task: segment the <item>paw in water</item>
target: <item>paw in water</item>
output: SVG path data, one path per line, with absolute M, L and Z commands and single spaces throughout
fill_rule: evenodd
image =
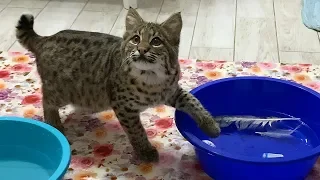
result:
M 204 133 L 210 137 L 215 138 L 219 136 L 221 132 L 221 130 L 218 123 L 216 122 L 211 118 L 206 118 L 206 120 L 205 118 L 200 126 L 201 130 L 205 132 Z

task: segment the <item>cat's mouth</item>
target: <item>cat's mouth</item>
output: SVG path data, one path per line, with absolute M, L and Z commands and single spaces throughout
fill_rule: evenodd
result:
M 133 60 L 132 65 L 136 68 L 140 70 L 152 70 L 156 68 L 154 62 L 150 62 L 149 60 L 145 59 L 135 59 L 137 60 Z
M 149 59 L 146 57 L 142 55 L 143 56 L 135 57 L 133 58 L 133 62 L 150 63 L 153 64 L 156 62 L 154 60 L 150 59 Z

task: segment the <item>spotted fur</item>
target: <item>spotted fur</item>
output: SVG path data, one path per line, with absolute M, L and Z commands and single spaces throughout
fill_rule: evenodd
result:
M 22 15 L 16 27 L 16 35 L 19 42 L 36 56 L 37 68 L 42 81 L 44 117 L 45 121 L 63 132 L 63 126 L 60 120 L 58 109 L 68 104 L 98 112 L 109 109 L 113 109 L 128 137 L 137 156 L 142 160 L 148 162 L 158 161 L 158 152 L 149 142 L 145 131 L 140 121 L 139 114 L 147 108 L 163 104 L 169 105 L 186 112 L 192 116 L 200 128 L 212 137 L 217 137 L 220 132 L 218 125 L 195 97 L 181 88 L 178 84 L 180 69 L 178 61 L 178 53 L 182 21 L 180 13 L 174 14 L 161 24 L 145 22 L 134 9 L 129 9 L 126 19 L 126 29 L 123 38 L 101 33 L 70 30 L 61 31 L 51 36 L 39 36 L 33 29 L 34 19 L 32 15 Z

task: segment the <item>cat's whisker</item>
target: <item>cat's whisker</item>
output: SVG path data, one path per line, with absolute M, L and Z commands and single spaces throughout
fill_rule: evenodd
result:
M 120 66 L 121 69 L 125 64 L 129 65 L 131 63 L 128 63 L 130 60 L 132 56 L 131 54 L 123 61 L 122 62 Z

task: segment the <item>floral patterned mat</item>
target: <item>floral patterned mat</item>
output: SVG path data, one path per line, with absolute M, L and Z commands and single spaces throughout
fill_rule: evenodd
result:
M 137 162 L 131 156 L 132 149 L 120 125 L 112 111 L 107 111 L 92 115 L 78 114 L 72 112 L 72 108 L 68 107 L 61 109 L 61 115 L 65 123 L 67 137 L 72 143 L 72 161 L 64 180 L 115 180 L 117 179 L 124 180 L 202 180 L 211 179 L 202 171 L 200 166 L 196 160 L 192 145 L 185 140 L 179 133 L 174 123 L 174 109 L 166 106 L 159 106 L 142 113 L 142 120 L 147 132 L 149 138 L 152 143 L 160 151 L 160 162 L 157 164 L 145 164 Z M 274 77 L 289 80 L 295 81 L 318 91 L 320 91 L 320 66 L 305 64 L 297 64 L 293 65 L 285 64 L 242 62 L 236 62 L 193 60 L 180 60 L 182 71 L 181 79 L 180 83 L 184 88 L 189 90 L 206 82 L 226 77 L 254 75 Z M 41 97 L 41 90 L 40 83 L 35 64 L 35 60 L 32 54 L 15 52 L 0 52 L 0 115 L 12 115 L 25 117 L 37 120 L 42 120 Z M 320 179 L 320 163 L 319 161 L 307 179 Z

